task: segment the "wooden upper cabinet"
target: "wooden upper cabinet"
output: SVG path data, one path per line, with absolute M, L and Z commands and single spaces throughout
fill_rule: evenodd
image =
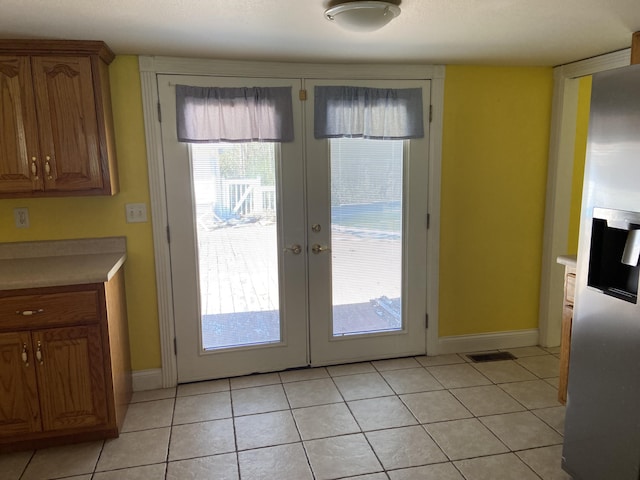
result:
M 95 195 L 112 195 L 118 192 L 117 172 L 112 120 L 108 65 L 114 58 L 113 54 L 103 42 L 0 40 L 0 188 L 0 197 Z
M 44 164 L 44 181 L 46 190 L 77 190 L 102 189 L 98 132 L 90 59 L 85 57 L 33 57 L 32 62 L 32 71 L 37 110 L 41 126 L 39 132 L 41 151 L 41 160 Z
M 31 78 L 31 63 L 29 57 L 16 57 L 0 56 L 0 192 L 25 192 L 42 190 L 43 186 L 42 178 L 38 173 L 38 161 L 40 157 L 34 96 Z

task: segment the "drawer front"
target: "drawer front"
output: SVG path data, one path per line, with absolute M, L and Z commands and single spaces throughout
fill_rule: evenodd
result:
M 53 293 L 15 296 L 0 298 L 0 329 L 25 329 L 40 328 L 55 325 L 66 325 L 96 321 L 99 319 L 99 295 L 97 290 Z

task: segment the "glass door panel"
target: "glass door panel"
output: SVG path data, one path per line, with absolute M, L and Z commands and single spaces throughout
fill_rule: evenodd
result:
M 277 192 L 275 183 L 276 173 L 276 145 L 272 143 L 222 143 L 218 144 L 195 144 L 191 146 L 191 159 L 195 209 L 200 289 L 200 311 L 202 348 L 206 350 L 281 341 L 278 275 Z
M 330 139 L 331 203 L 332 286 L 332 332 L 334 336 L 402 330 L 402 294 L 403 140 L 388 141 L 346 138 Z

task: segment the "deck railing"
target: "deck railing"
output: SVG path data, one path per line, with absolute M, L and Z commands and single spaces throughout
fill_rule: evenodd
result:
M 276 209 L 275 186 L 262 186 L 259 178 L 256 179 L 243 179 L 239 180 L 231 179 L 225 179 L 222 183 L 222 204 L 225 209 L 237 215 L 244 216 L 264 216 L 275 215 Z

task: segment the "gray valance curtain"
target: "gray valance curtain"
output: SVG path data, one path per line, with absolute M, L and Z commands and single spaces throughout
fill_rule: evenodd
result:
M 396 89 L 386 89 L 344 86 L 315 86 L 314 133 L 316 139 L 324 138 L 355 137 L 375 139 L 407 139 L 424 137 L 422 94 L 422 88 Z
M 178 141 L 192 143 L 236 142 L 293 142 L 293 116 L 291 87 L 269 87 L 265 88 L 255 87 L 249 88 L 241 87 L 235 88 L 203 87 L 176 85 L 176 105 Z

